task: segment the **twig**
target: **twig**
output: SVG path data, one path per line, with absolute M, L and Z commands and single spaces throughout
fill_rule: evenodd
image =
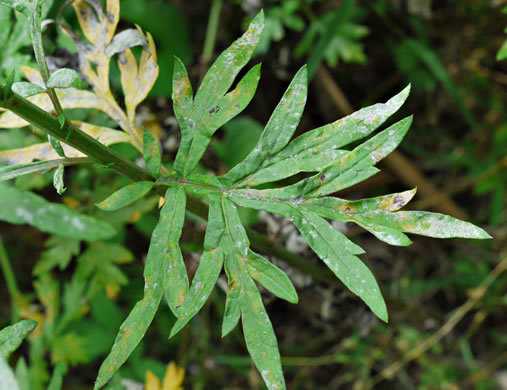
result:
M 401 358 L 391 364 L 383 370 L 368 383 L 366 384 L 365 389 L 369 389 L 386 379 L 390 379 L 403 367 L 409 362 L 415 359 L 424 353 L 445 336 L 459 323 L 467 313 L 473 309 L 484 296 L 487 290 L 491 285 L 507 268 L 507 247 L 502 252 L 500 262 L 488 275 L 478 287 L 473 292 L 467 302 L 458 308 L 445 324 L 433 334 Z
M 479 184 L 486 180 L 490 177 L 503 169 L 507 168 L 507 156 L 506 156 L 484 172 L 476 178 L 470 179 L 465 179 L 464 181 L 453 186 L 447 190 L 443 191 L 439 194 L 427 197 L 418 201 L 414 202 L 414 207 L 418 209 L 436 205 L 442 201 L 442 197 L 451 196 L 466 190 L 471 187 Z
M 460 384 L 460 388 L 469 388 L 469 386 L 477 384 L 479 382 L 484 380 L 489 377 L 496 371 L 504 365 L 507 360 L 507 352 L 503 352 L 486 367 L 471 375 L 467 378 Z
M 13 324 L 19 320 L 19 306 L 17 305 L 17 301 L 21 294 L 18 288 L 14 273 L 11 266 L 11 265 L 2 239 L 0 235 L 0 265 L 4 274 L 8 291 L 10 296 L 11 302 L 12 314 L 12 318 Z
M 418 187 L 418 192 L 423 198 L 436 196 L 440 199 L 439 203 L 435 205 L 435 209 L 440 212 L 451 215 L 460 219 L 467 219 L 467 213 L 454 203 L 448 196 L 444 194 L 438 189 L 427 179 L 424 176 L 418 168 L 413 164 L 399 151 L 394 151 L 382 161 L 406 184 L 411 187 Z M 327 69 L 322 65 L 317 72 L 317 77 L 326 90 L 332 100 L 340 111 L 346 115 L 350 115 L 354 111 L 352 106 L 335 81 Z
M 213 0 L 210 12 L 207 28 L 205 39 L 202 57 L 201 70 L 201 78 L 203 78 L 205 71 L 212 59 L 214 51 L 216 40 L 219 22 L 220 14 L 222 7 L 223 0 Z

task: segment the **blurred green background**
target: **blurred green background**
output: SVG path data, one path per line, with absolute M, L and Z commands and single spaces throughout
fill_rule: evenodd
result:
M 294 306 L 265 294 L 265 302 L 278 338 L 288 389 L 507 389 L 506 287 L 507 241 L 506 213 L 507 161 L 507 1 L 499 0 L 355 0 L 185 0 L 122 0 L 119 30 L 137 24 L 153 35 L 158 51 L 160 78 L 139 113 L 160 134 L 168 166 L 175 155 L 180 137 L 170 103 L 173 55 L 183 59 L 195 88 L 217 54 L 237 38 L 254 15 L 263 7 L 267 26 L 252 63 L 262 62 L 262 77 L 255 97 L 245 111 L 220 131 L 202 160 L 202 172 L 224 173 L 252 149 L 270 115 L 294 74 L 306 62 L 311 76 L 308 101 L 298 133 L 324 125 L 366 105 L 385 101 L 411 82 L 412 92 L 397 119 L 414 113 L 414 124 L 396 154 L 379 165 L 383 172 L 338 195 L 351 200 L 419 187 L 411 208 L 443 212 L 483 226 L 495 239 L 485 242 L 458 239 L 442 240 L 412 237 L 414 244 L 404 249 L 387 246 L 353 225 L 337 226 L 367 251 L 362 257 L 378 279 L 390 312 L 390 324 L 381 324 L 363 303 L 336 283 L 316 279 L 274 257 L 269 257 L 287 271 L 300 293 L 300 303 Z M 99 366 L 111 346 L 120 323 L 143 292 L 142 268 L 151 233 L 157 221 L 156 198 L 147 198 L 113 214 L 100 212 L 93 205 L 128 182 L 100 166 L 68 169 L 63 203 L 107 220 L 121 231 L 113 242 L 88 244 L 51 237 L 29 227 L 0 224 L 2 262 L 9 258 L 22 297 L 13 308 L 9 303 L 9 292 L 2 280 L 0 291 L 1 328 L 20 315 L 47 319 L 46 333 L 25 343 L 14 358 L 31 379 L 31 389 L 43 388 L 53 364 L 61 359 L 70 365 L 63 389 L 91 389 Z M 148 369 L 161 379 L 170 360 L 185 369 L 184 389 L 262 389 L 264 385 L 247 354 L 239 328 L 223 340 L 220 336 L 224 291 L 217 287 L 203 310 L 176 339 L 166 340 L 173 319 L 168 309 L 162 306 L 144 340 L 118 374 L 110 388 L 127 389 L 125 379 L 144 384 Z M 316 259 L 287 222 L 266 214 L 244 211 L 244 222 L 268 237 L 273 244 L 282 245 L 316 263 Z M 183 232 L 182 247 L 190 274 L 194 273 L 204 232 L 203 221 L 191 216 Z M 71 58 L 76 46 L 53 27 L 46 32 L 45 49 L 50 56 Z M 28 175 L 16 180 L 17 188 L 34 190 L 51 201 L 61 201 L 50 185 L 51 175 Z M 38 142 L 38 134 L 19 129 L 0 130 L 0 151 Z M 3 68 L 30 62 L 30 48 L 25 46 L 15 57 L 4 51 L 0 58 Z M 70 280 L 76 270 L 86 272 L 92 287 L 85 296 Z M 103 114 L 74 110 L 72 116 L 115 127 Z M 118 69 L 111 69 L 113 91 L 122 95 Z M 51 315 L 69 318 L 57 329 L 51 329 Z M 122 144 L 115 148 L 135 160 L 138 152 Z M 69 8 L 62 15 L 78 31 L 77 20 Z M 55 17 L 64 0 L 55 0 L 47 17 Z M 18 362 L 23 355 L 28 368 Z

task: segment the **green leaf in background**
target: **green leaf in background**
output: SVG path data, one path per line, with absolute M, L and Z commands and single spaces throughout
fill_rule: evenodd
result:
M 20 390 L 31 390 L 30 387 L 30 376 L 26 362 L 24 358 L 25 357 L 20 357 L 17 362 L 15 368 L 15 377 L 19 386 Z M 2 377 L 1 374 L 0 377 Z
M 122 188 L 111 195 L 103 201 L 96 205 L 101 209 L 107 211 L 114 211 L 120 209 L 129 205 L 141 198 L 151 191 L 154 185 L 154 182 L 146 181 L 139 181 L 128 185 Z
M 60 313 L 60 285 L 53 277 L 51 273 L 42 273 L 34 283 L 34 287 L 38 298 L 42 304 L 46 312 L 45 314 L 44 329 L 45 334 L 49 336 L 53 336 L 55 332 L 55 326 Z
M 144 129 L 143 138 L 143 153 L 145 162 L 148 169 L 153 176 L 158 177 L 160 172 L 161 162 L 161 154 L 159 145 L 157 140 L 148 130 Z
M 193 102 L 189 99 L 191 91 L 187 80 L 186 73 L 181 68 L 181 64 L 175 65 L 173 80 L 173 100 L 175 104 L 175 111 L 182 130 L 182 140 L 175 161 L 175 168 L 180 176 L 186 177 L 193 171 L 207 147 L 214 132 L 225 123 L 241 112 L 248 104 L 253 97 L 260 77 L 260 66 L 255 66 L 241 79 L 234 90 L 227 93 L 237 75 L 250 59 L 261 35 L 264 22 L 264 17 L 262 11 L 254 19 L 246 32 L 218 57 L 205 76 L 196 94 Z M 186 118 L 181 122 L 182 112 L 180 106 L 187 113 Z
M 17 82 L 13 84 L 12 89 L 14 92 L 25 98 L 46 92 L 46 90 L 38 85 L 28 82 Z
M 414 39 L 405 39 L 404 43 L 410 49 L 413 56 L 419 58 L 431 72 L 436 79 L 445 87 L 461 111 L 464 117 L 473 129 L 477 128 L 478 124 L 475 118 L 465 104 L 462 98 L 457 86 L 450 76 L 445 68 L 441 63 L 438 57 L 434 52 L 419 41 Z
M 32 320 L 22 320 L 15 324 L 7 327 L 0 331 L 0 358 L 7 359 L 13 351 L 14 351 L 19 347 L 26 336 L 37 326 L 37 322 Z
M 167 250 L 167 238 L 171 233 L 171 226 L 174 204 L 169 200 L 174 189 L 168 189 L 166 193 L 166 201 L 160 213 L 160 219 L 153 233 L 149 248 L 144 271 L 145 286 L 143 299 L 137 302 L 127 318 L 122 324 L 110 353 L 101 365 L 95 384 L 94 389 L 99 389 L 107 383 L 119 368 L 128 358 L 134 349 L 142 339 L 154 317 L 164 293 L 164 283 L 170 262 L 170 256 Z
M 31 45 L 30 35 L 25 23 L 23 22 L 12 23 L 14 15 L 19 19 L 9 7 L 12 6 L 10 1 L 0 1 L 0 26 L 3 26 L 0 30 L 0 69 L 18 69 L 23 65 L 27 65 L 31 63 L 31 59 L 30 55 L 24 53 L 21 49 L 27 46 Z M 0 71 L 0 81 L 5 82 L 6 80 Z M 15 74 L 15 81 L 20 80 L 20 74 Z
M 52 236 L 46 241 L 45 245 L 47 249 L 43 252 L 40 260 L 36 264 L 33 270 L 33 275 L 39 275 L 52 269 L 58 266 L 60 270 L 65 270 L 73 257 L 80 253 L 80 241 L 74 239 L 64 238 L 56 236 Z
M 4 184 L 0 183 L 0 189 L 2 196 L 0 199 L 0 220 L 15 224 L 30 224 L 42 231 L 66 237 L 90 241 L 110 238 L 116 234 L 115 229 L 107 223 L 89 216 L 82 215 L 71 209 L 63 205 L 59 204 L 49 203 L 43 198 L 31 192 L 20 191 Z
M 78 72 L 72 69 L 63 68 L 58 70 L 51 74 L 48 80 L 47 85 L 48 88 L 69 88 L 73 87 L 76 88 L 80 87 L 81 83 L 81 79 Z
M 166 239 L 167 245 L 165 254 L 169 257 L 169 264 L 165 271 L 164 288 L 166 300 L 173 314 L 177 317 L 180 309 L 188 292 L 189 284 L 187 273 L 185 265 L 179 244 L 185 217 L 186 197 L 184 190 L 181 187 L 177 188 L 169 188 L 166 194 L 165 201 L 171 209 L 171 213 L 169 216 L 169 222 L 170 228 L 169 235 Z
M 265 26 L 258 45 L 255 52 L 256 55 L 263 55 L 268 52 L 271 42 L 280 42 L 285 36 L 285 28 L 297 31 L 302 31 L 305 27 L 305 22 L 300 12 L 300 4 L 296 1 L 285 1 L 278 6 L 275 4 L 271 4 L 265 9 L 266 13 L 265 18 Z
M 86 292 L 87 282 L 76 277 L 73 277 L 71 281 L 64 284 L 62 301 L 63 305 L 63 314 L 59 317 L 57 327 L 59 331 L 66 329 L 70 323 L 76 320 L 80 320 L 88 311 L 88 299 L 86 299 L 87 295 L 89 296 L 92 294 Z
M 507 40 L 505 40 L 500 48 L 497 53 L 496 59 L 498 60 L 496 61 L 501 61 L 507 58 Z
M 60 390 L 62 389 L 63 381 L 63 377 L 67 370 L 67 366 L 66 366 L 65 362 L 61 361 L 56 364 L 56 365 L 54 369 L 53 374 L 47 388 L 47 390 Z
M 335 10 L 333 17 L 328 20 L 320 38 L 317 44 L 313 46 L 308 58 L 309 78 L 311 80 L 322 62 L 326 55 L 326 51 L 337 31 L 350 17 L 352 13 L 354 4 L 354 0 L 345 0 L 343 4 L 339 8 Z
M 53 3 L 53 0 L 39 0 L 41 1 L 33 0 L 0 0 L 0 5 L 4 5 L 13 9 L 23 14 L 27 19 L 29 25 L 29 29 L 36 59 L 39 64 L 45 64 L 44 58 L 41 58 L 42 50 L 42 46 L 41 21 L 47 14 Z M 22 27 L 26 30 L 26 25 Z
M 64 362 L 68 362 L 73 365 L 81 363 L 88 363 L 89 359 L 86 349 L 86 343 L 84 337 L 81 336 L 74 332 L 69 332 L 55 338 L 51 344 L 51 355 L 53 362 L 63 361 Z
M 126 276 L 119 267 L 119 265 L 132 262 L 134 258 L 133 254 L 125 247 L 118 244 L 102 242 L 93 242 L 87 249 L 77 260 L 78 265 L 74 275 L 79 280 L 89 282 L 87 295 L 91 298 L 105 289 L 109 296 L 112 298 L 116 297 L 121 287 L 127 284 L 128 280 Z
M 335 67 L 341 59 L 345 62 L 356 62 L 362 64 L 366 63 L 367 59 L 360 40 L 368 34 L 369 29 L 362 25 L 358 24 L 361 14 L 360 10 L 354 7 L 354 1 L 346 1 L 341 6 L 324 13 L 322 17 L 313 19 L 309 27 L 306 29 L 303 37 L 299 42 L 294 50 L 294 56 L 298 58 L 308 53 L 308 63 L 310 67 L 310 77 L 312 79 L 321 64 L 325 59 L 329 67 Z
M 66 188 L 64 186 L 64 165 L 60 164 L 54 173 L 53 180 L 53 185 L 59 195 L 61 195 L 65 192 Z

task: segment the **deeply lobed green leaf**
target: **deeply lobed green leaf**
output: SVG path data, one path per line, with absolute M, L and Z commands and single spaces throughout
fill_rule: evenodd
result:
M 270 154 L 268 133 L 278 135 L 280 126 L 288 134 L 287 143 L 292 135 L 299 120 L 296 112 L 289 116 L 287 102 L 292 102 L 301 115 L 306 97 L 306 68 L 302 68 L 297 74 L 271 117 L 257 146 L 244 161 L 232 169 L 224 178 L 229 183 L 236 183 L 235 187 L 255 186 L 263 183 L 277 181 L 301 172 L 318 172 L 334 163 L 349 152 L 338 149 L 369 135 L 381 125 L 400 108 L 408 96 L 410 89 L 410 85 L 385 103 L 364 108 L 348 116 L 328 125 L 304 133 L 296 138 L 282 149 Z M 269 124 L 278 123 L 278 128 Z M 369 171 L 373 174 L 378 171 L 374 169 Z
M 138 301 L 121 327 L 111 351 L 101 366 L 94 388 L 98 389 L 107 383 L 118 369 L 127 359 L 143 337 L 154 317 L 164 293 L 165 281 L 168 269 L 171 262 L 171 253 L 167 250 L 168 238 L 172 233 L 174 218 L 174 209 L 179 206 L 173 202 L 174 193 L 183 190 L 170 187 L 166 193 L 166 201 L 161 211 L 159 221 L 153 233 L 149 248 L 144 271 L 145 286 L 143 299 Z
M 248 255 L 255 256 L 249 249 L 249 242 L 244 228 L 240 220 L 236 206 L 229 200 L 223 198 L 222 205 L 226 226 L 224 237 L 226 248 L 226 269 L 229 280 L 228 296 L 229 306 L 225 316 L 222 331 L 226 333 L 232 329 L 241 316 L 244 335 L 248 351 L 267 386 L 271 390 L 285 388 L 285 386 L 277 340 L 270 320 L 264 307 L 261 296 L 249 273 L 247 265 L 250 259 Z M 270 279 L 268 275 L 263 281 L 277 292 L 283 291 L 282 295 L 286 295 L 287 282 L 281 278 L 286 285 L 281 284 L 274 287 L 277 283 L 276 278 Z M 289 297 L 292 292 L 289 287 Z
M 172 337 L 182 329 L 204 305 L 216 283 L 224 261 L 224 250 L 222 242 L 222 238 L 225 230 L 225 224 L 219 197 L 210 197 L 210 203 L 208 221 L 204 245 L 204 250 L 191 286 L 183 302 L 177 312 L 177 320 L 170 332 L 170 337 Z
M 218 57 L 205 76 L 193 100 L 192 97 L 192 89 L 183 65 L 179 60 L 175 61 L 173 80 L 173 92 L 174 110 L 182 131 L 182 140 L 175 161 L 175 168 L 180 176 L 186 177 L 193 171 L 207 147 L 214 132 L 226 122 L 241 112 L 248 104 L 253 97 L 260 77 L 260 66 L 253 67 L 240 81 L 234 90 L 226 94 L 237 75 L 250 59 L 257 44 L 263 28 L 264 17 L 262 10 L 254 19 L 246 32 Z
M 262 174 L 262 170 L 264 166 L 269 164 L 270 158 L 286 146 L 293 135 L 300 120 L 305 105 L 307 94 L 307 70 L 305 65 L 298 71 L 269 120 L 256 146 L 245 159 L 231 170 L 223 179 L 229 184 L 236 183 L 240 186 L 245 181 L 250 185 L 260 184 L 265 181 L 256 179 L 256 174 Z M 276 181 L 275 177 L 267 181 Z M 279 172 L 275 170 L 275 174 Z

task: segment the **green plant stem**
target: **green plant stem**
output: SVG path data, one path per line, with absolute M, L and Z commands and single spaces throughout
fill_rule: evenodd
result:
M 136 165 L 132 162 L 99 142 L 71 124 L 66 122 L 61 128 L 57 118 L 49 114 L 27 100 L 12 92 L 6 96 L 2 85 L 0 85 L 0 107 L 7 109 L 43 131 L 73 147 L 98 162 L 108 166 L 120 174 L 135 181 L 154 180 L 148 171 Z M 252 247 L 259 252 L 270 253 L 284 260 L 289 264 L 307 273 L 316 279 L 336 284 L 341 284 L 326 268 L 310 262 L 305 258 L 290 252 L 284 248 L 274 244 L 262 235 L 249 228 L 247 233 L 251 239 Z M 194 198 L 189 197 L 187 201 L 188 210 L 202 218 L 207 219 L 208 209 L 206 205 Z M 160 186 L 158 190 L 163 197 L 166 188 Z
M 19 320 L 19 308 L 17 304 L 17 299 L 20 295 L 20 292 L 18 288 L 14 273 L 13 271 L 1 236 L 0 237 L 0 265 L 4 274 L 8 291 L 10 296 L 11 301 L 12 313 L 12 318 L 13 324 Z
M 223 1 L 221 0 L 213 0 L 210 12 L 207 28 L 205 41 L 203 51 L 202 58 L 203 64 L 208 64 L 211 60 L 213 56 L 217 33 L 220 15 L 221 10 Z
M 35 56 L 41 70 L 41 75 L 47 90 L 48 95 L 58 115 L 65 115 L 61 105 L 54 89 L 55 88 L 48 88 L 47 85 L 50 75 L 49 70 L 43 48 L 42 43 L 42 37 L 39 27 L 40 22 L 37 18 L 38 1 L 34 0 L 32 4 L 32 18 L 33 16 L 32 25 L 33 32 L 32 41 Z M 65 116 L 66 121 L 68 122 L 68 120 Z
M 0 106 L 14 113 L 41 130 L 73 147 L 102 164 L 109 166 L 117 172 L 130 178 L 135 181 L 150 180 L 154 179 L 147 170 L 143 169 L 124 157 L 94 139 L 67 121 L 61 127 L 57 118 L 49 114 L 34 104 L 12 92 L 9 97 L 0 96 Z

